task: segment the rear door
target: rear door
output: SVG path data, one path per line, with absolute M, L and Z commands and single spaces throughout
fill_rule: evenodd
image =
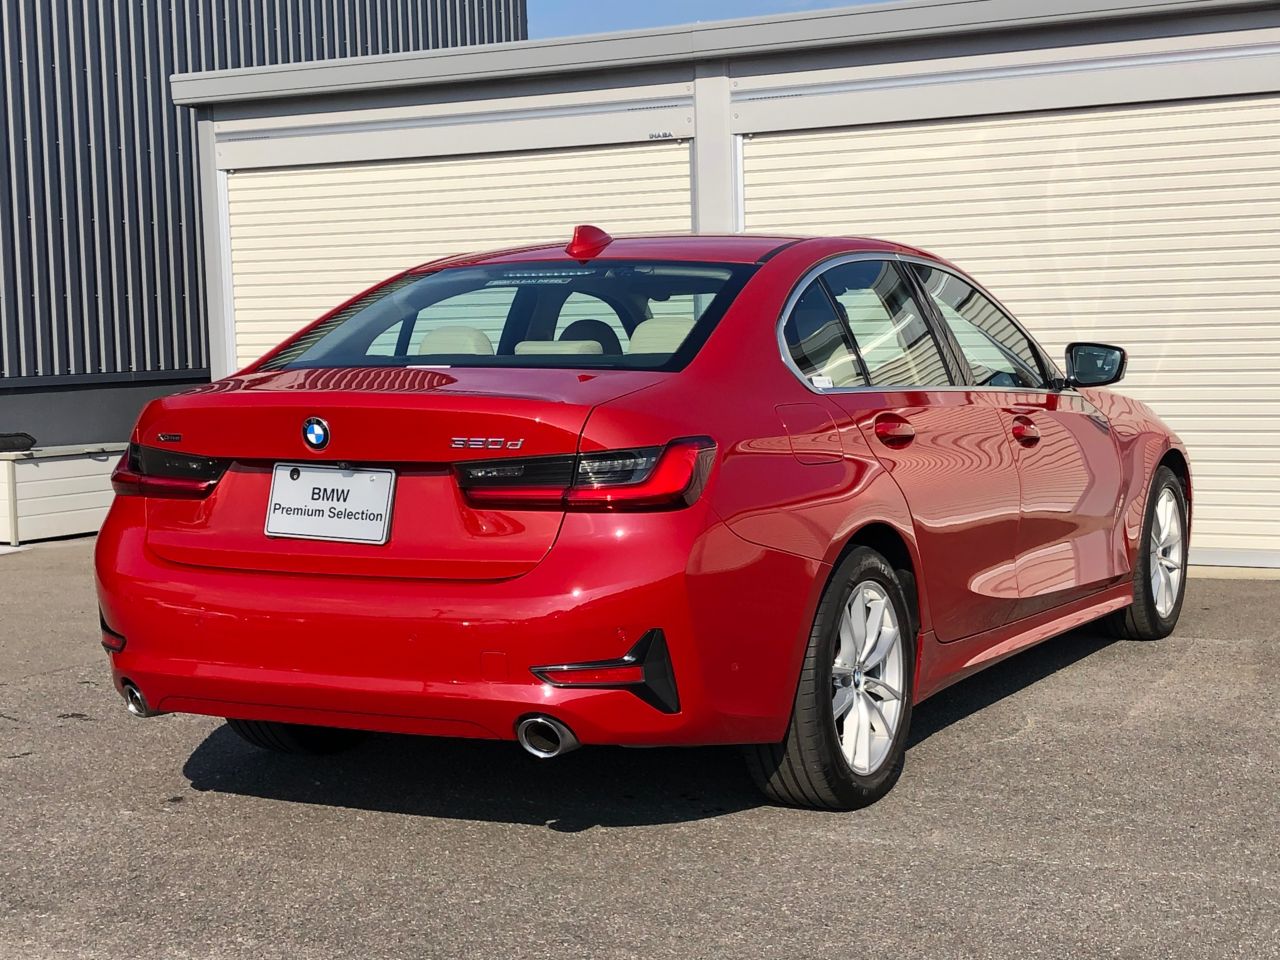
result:
M 1020 599 L 1015 615 L 1020 618 L 1091 593 L 1126 571 L 1127 564 L 1115 533 L 1122 481 L 1117 448 L 1107 419 L 1079 393 L 1052 389 L 1054 372 L 1032 340 L 1002 308 L 961 277 L 933 266 L 912 265 L 959 353 L 963 354 L 976 391 L 998 409 L 1003 431 L 1016 452 L 1021 489 L 1021 520 L 1018 537 L 1017 565 Z
M 886 260 L 856 258 L 835 264 L 817 280 L 840 320 L 856 359 L 852 368 L 843 348 L 836 348 L 810 382 L 828 393 L 843 418 L 842 431 L 856 430 L 897 482 L 910 507 L 923 566 L 922 586 L 928 593 L 935 632 L 941 641 L 956 640 L 1007 623 L 1018 594 L 1013 566 L 1019 511 L 1018 482 L 1012 449 L 1005 439 L 997 407 L 954 385 L 951 370 L 911 284 L 898 265 Z

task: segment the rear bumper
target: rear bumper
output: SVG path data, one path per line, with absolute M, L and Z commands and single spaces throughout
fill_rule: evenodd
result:
M 825 574 L 821 564 L 747 544 L 702 509 L 635 516 L 569 515 L 556 546 L 539 566 L 520 578 L 494 582 L 399 580 L 230 571 L 168 563 L 147 550 L 139 500 L 118 499 L 100 536 L 97 553 L 98 590 L 106 625 L 127 639 L 123 650 L 109 655 L 115 684 L 135 683 L 154 710 L 446 736 L 513 739 L 518 720 L 532 713 L 550 714 L 568 725 L 583 743 L 641 745 L 770 742 L 784 735 L 816 591 Z M 679 711 L 666 713 L 628 690 L 553 686 L 530 673 L 534 666 L 608 660 L 625 655 L 645 633 L 656 628 L 666 639 L 679 696 Z

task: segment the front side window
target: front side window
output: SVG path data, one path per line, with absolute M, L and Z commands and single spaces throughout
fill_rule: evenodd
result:
M 968 283 L 951 273 L 935 268 L 917 264 L 912 267 L 953 334 L 979 386 L 1040 388 L 1046 384 L 1046 379 L 1038 354 L 1029 339 L 998 306 Z
M 394 281 L 329 318 L 264 363 L 262 370 L 302 367 L 417 366 L 576 367 L 658 370 L 680 369 L 693 356 L 755 269 L 749 265 L 670 262 L 602 261 L 586 265 L 551 261 L 450 268 Z
M 906 279 L 895 264 L 886 261 L 863 260 L 842 264 L 827 271 L 822 278 L 847 323 L 873 386 L 903 386 L 922 387 L 951 385 L 951 379 L 937 343 Z

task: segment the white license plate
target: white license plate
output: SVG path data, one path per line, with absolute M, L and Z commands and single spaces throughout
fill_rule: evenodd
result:
M 383 469 L 347 469 L 325 466 L 281 463 L 274 466 L 265 529 L 267 536 L 375 544 L 385 544 L 389 536 L 391 511 L 395 481 L 395 471 Z

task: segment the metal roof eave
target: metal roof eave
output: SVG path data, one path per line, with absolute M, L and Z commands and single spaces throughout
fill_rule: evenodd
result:
M 1032 0 L 899 0 L 819 11 L 703 23 L 639 31 L 567 37 L 232 70 L 181 74 L 170 77 L 173 102 L 186 106 L 452 84 L 746 57 L 796 51 L 948 37 L 962 34 L 1051 27 L 1118 19 L 1167 17 L 1273 8 L 1276 0 Z

